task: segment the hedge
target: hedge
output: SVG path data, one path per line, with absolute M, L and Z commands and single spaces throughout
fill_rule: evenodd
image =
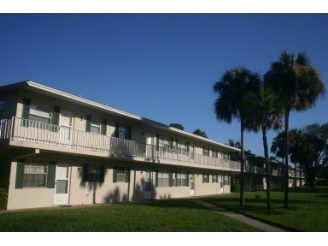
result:
M 2 188 L 0 188 L 0 209 L 6 208 L 7 204 L 7 190 Z
M 239 192 L 240 190 L 240 185 L 238 184 L 234 184 L 232 185 L 231 186 L 231 192 Z

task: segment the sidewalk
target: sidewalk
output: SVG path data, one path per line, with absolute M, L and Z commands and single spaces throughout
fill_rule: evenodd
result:
M 267 232 L 287 232 L 286 230 L 267 224 L 262 222 L 237 213 L 231 211 L 214 205 L 201 200 L 202 199 L 193 199 L 192 201 L 201 205 L 202 205 L 207 208 L 218 211 L 219 213 L 246 224 L 259 229 L 263 230 Z

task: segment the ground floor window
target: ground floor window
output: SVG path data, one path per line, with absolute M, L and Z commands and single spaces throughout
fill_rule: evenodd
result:
M 230 176 L 226 175 L 224 177 L 224 185 L 229 185 L 229 177 Z
M 207 173 L 203 173 L 203 183 L 209 183 L 209 174 Z
M 158 183 L 158 187 L 169 187 L 169 173 L 167 172 L 158 172 L 158 177 L 157 181 Z
M 218 183 L 218 175 L 217 174 L 213 174 L 212 177 L 212 183 Z
M 176 178 L 176 186 L 187 186 L 187 174 L 185 173 L 176 173 L 177 177 Z
M 126 183 L 130 182 L 130 170 L 129 168 L 119 167 L 114 167 L 113 170 L 113 182 L 126 182 Z
M 24 170 L 24 180 L 23 187 L 46 187 L 47 182 L 48 166 L 46 162 L 44 161 L 30 161 L 27 163 L 25 163 Z

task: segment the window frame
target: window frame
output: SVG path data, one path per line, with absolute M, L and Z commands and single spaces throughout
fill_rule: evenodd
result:
M 210 178 L 210 174 L 208 173 L 203 173 L 203 183 L 209 183 L 210 179 L 209 176 Z M 208 178 L 205 178 L 205 174 L 207 177 Z
M 157 186 L 160 187 L 170 187 L 170 173 L 167 171 L 159 171 L 157 174 Z M 166 175 L 167 175 L 167 178 L 163 176 Z M 160 177 L 161 176 L 163 177 Z
M 46 161 L 32 160 L 28 160 L 28 162 L 24 164 L 24 171 L 23 184 L 23 188 L 47 188 L 48 180 L 49 167 L 49 163 Z M 30 182 L 36 182 L 36 184 L 39 180 L 35 177 L 43 175 L 41 176 L 44 176 L 44 185 L 28 185 L 25 183 Z M 38 166 L 44 168 L 45 171 L 46 169 L 46 172 L 35 172 L 35 171 Z M 31 176 L 33 180 L 28 181 L 26 177 L 28 176 Z M 34 173 L 33 171 L 25 171 L 28 169 L 34 169 Z
M 209 147 L 204 146 L 203 151 L 203 156 L 208 156 L 209 157 L 210 156 L 209 151 L 210 153 L 209 148 Z
M 129 130 L 127 125 L 121 125 L 121 123 L 118 127 L 117 132 L 118 130 L 117 137 L 120 139 L 128 139 L 128 132 Z M 121 131 L 122 133 L 121 129 L 124 129 L 125 130 L 124 134 L 124 138 L 121 138 L 120 135 Z
M 52 110 L 50 105 L 46 103 L 40 101 L 34 100 L 32 100 L 29 109 L 29 116 L 28 120 L 35 122 L 39 122 L 45 124 L 51 124 L 52 114 Z M 38 106 L 40 107 L 44 107 L 44 108 L 49 110 L 48 112 L 44 111 L 38 110 Z M 49 121 L 47 122 L 46 122 L 38 120 L 38 118 L 46 119 Z M 46 116 L 42 114 L 42 112 L 50 113 L 49 114 L 49 116 Z M 37 119 L 31 119 L 31 115 Z M 39 113 L 38 112 L 38 111 L 41 112 L 41 114 Z
M 126 168 L 117 167 L 116 170 L 116 182 L 123 183 L 127 181 L 125 181 L 126 179 L 127 172 Z
M 212 174 L 212 183 L 218 183 L 218 174 Z M 214 178 L 215 176 L 215 180 Z
M 101 134 L 102 126 L 102 122 L 100 120 L 96 119 L 91 119 L 90 126 L 90 133 L 97 134 Z M 98 132 L 94 132 L 93 133 L 92 128 L 96 128 L 100 130 Z
M 176 172 L 175 183 L 177 188 L 178 187 L 185 187 L 189 186 L 186 184 L 188 184 L 187 180 L 188 176 L 187 173 L 183 172 Z M 184 178 L 182 177 L 184 174 Z

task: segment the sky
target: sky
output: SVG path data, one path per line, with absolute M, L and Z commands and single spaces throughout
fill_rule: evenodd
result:
M 217 95 L 213 91 L 213 86 L 220 78 L 225 71 L 237 66 L 244 66 L 253 71 L 263 74 L 269 69 L 270 63 L 278 59 L 280 54 L 284 50 L 291 52 L 305 51 L 310 58 L 312 65 L 318 69 L 328 90 L 328 14 L 323 14 L 0 14 L 0 86 L 25 80 L 30 80 L 101 103 L 140 116 L 166 124 L 175 123 L 182 124 L 187 132 L 191 132 L 198 128 L 206 132 L 210 139 L 226 144 L 229 139 L 240 140 L 240 125 L 237 119 L 230 124 L 217 121 L 213 105 Z M 299 113 L 293 112 L 290 117 L 290 128 L 300 127 L 317 122 L 321 124 L 328 122 L 327 103 L 327 94 L 325 99 L 319 101 L 316 107 L 305 112 Z M 259 155 L 264 155 L 262 133 L 245 133 L 245 149 Z M 268 135 L 269 147 L 277 132 L 270 131 Z

